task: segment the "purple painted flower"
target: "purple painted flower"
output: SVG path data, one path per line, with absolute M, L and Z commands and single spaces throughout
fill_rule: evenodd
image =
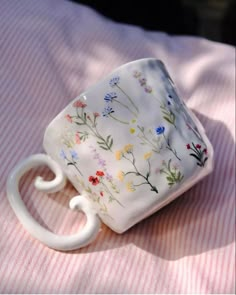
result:
M 91 145 L 88 147 L 92 149 L 92 152 L 96 153 L 94 152 L 96 152 L 96 148 L 95 148 Z
M 96 152 L 93 158 L 94 159 L 99 159 L 99 154 L 97 153 Z
M 142 77 L 140 76 L 143 74 L 140 74 L 142 73 L 136 70 L 133 72 L 133 76 L 136 78 Z
M 147 80 L 144 78 L 140 78 L 139 81 L 140 85 L 142 86 L 146 85 Z
M 119 85 L 120 79 L 120 77 L 118 76 L 116 76 L 112 78 L 109 83 L 111 87 L 115 87 L 118 83 Z
M 108 181 L 112 181 L 113 179 L 112 175 L 108 173 L 106 173 L 106 178 Z
M 165 129 L 165 127 L 161 125 L 160 126 L 155 129 L 155 130 L 158 136 L 159 135 L 160 135 L 164 133 Z
M 104 98 L 105 101 L 108 102 L 112 102 L 113 100 L 113 99 L 117 98 L 117 94 L 114 92 L 110 92 L 112 93 L 107 93 Z
M 62 149 L 60 153 L 60 157 L 64 159 L 66 159 L 66 154 L 64 150 Z
M 99 166 L 105 167 L 106 165 L 106 161 L 102 159 L 99 158 L 98 163 Z
M 145 92 L 150 93 L 152 92 L 152 87 L 148 85 L 146 85 L 144 89 L 145 89 Z

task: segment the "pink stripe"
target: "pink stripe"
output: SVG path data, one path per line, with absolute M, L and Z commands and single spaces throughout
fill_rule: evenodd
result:
M 23 230 L 22 229 L 22 234 L 20 235 L 18 239 L 15 240 L 15 244 L 14 242 L 12 249 L 14 254 L 15 253 L 18 257 L 18 254 L 20 257 L 20 253 L 23 252 L 24 245 L 22 245 L 22 248 L 18 246 L 20 245 L 19 241 L 23 240 L 23 236 L 28 235 L 30 235 Z M 13 264 L 12 263 L 12 268 L 7 267 L 8 275 L 8 276 L 12 276 L 13 273 L 17 274 L 16 275 L 17 278 L 18 276 L 18 272 L 20 272 L 21 265 L 19 265 L 19 269 Z M 23 196 L 27 189 L 26 187 L 23 187 L 22 190 Z M 35 205 L 35 211 L 38 206 L 39 201 L 36 200 Z M 34 215 L 33 211 L 29 208 L 29 212 L 30 211 L 32 215 Z M 11 284 L 11 288 L 13 288 L 16 286 L 12 285 Z M 25 255 L 28 255 L 28 252 L 25 252 Z M 28 208 L 27 203 L 29 202 L 26 202 L 26 205 Z M 11 289 L 13 293 L 13 291 L 15 290 Z M 32 195 L 32 191 L 31 189 L 31 193 Z M 33 196 L 35 195 L 34 193 Z M 35 199 L 37 199 L 36 197 Z M 9 278 L 10 280 L 10 277 Z
M 2 46 L 0 84 L 1 109 L 0 114 L 1 135 L 0 155 L 1 159 L 0 178 L 1 239 L 0 244 L 0 292 L 43 293 L 105 293 L 219 293 L 234 292 L 235 284 L 235 245 L 234 224 L 235 210 L 234 155 L 233 150 L 235 138 L 235 96 L 234 49 L 228 46 L 190 37 L 172 37 L 156 32 L 151 33 L 135 27 L 128 27 L 109 21 L 87 8 L 68 1 L 52 0 L 39 1 L 33 0 L 12 1 L 2 0 L 0 14 L 0 33 L 2 37 Z M 215 148 L 216 161 L 214 173 L 186 193 L 183 198 L 176 201 L 148 220 L 134 227 L 124 235 L 118 236 L 105 227 L 95 243 L 84 249 L 67 254 L 50 250 L 28 236 L 16 220 L 6 198 L 5 190 L 6 178 L 11 168 L 22 158 L 42 148 L 41 144 L 44 129 L 54 116 L 75 96 L 119 65 L 137 58 L 148 56 L 156 56 L 164 61 L 192 107 L 199 112 L 199 116 Z M 31 172 L 21 186 L 21 191 L 27 207 L 34 216 L 41 212 L 49 226 L 61 233 L 80 230 L 80 216 L 77 221 L 74 214 L 64 208 L 68 205 L 68 198 L 75 192 L 69 185 L 64 191 L 66 195 L 59 194 L 57 199 L 48 199 L 28 185 L 41 170 L 46 177 L 50 174 L 44 169 Z M 72 79 L 78 79 L 78 83 L 72 84 Z M 71 226 L 75 219 L 77 224 Z
M 84 283 L 81 287 L 82 290 L 86 290 L 86 292 L 91 293 L 95 292 L 97 286 L 100 286 L 100 284 L 103 279 L 103 273 L 105 268 L 106 270 L 106 256 L 108 260 L 108 257 L 112 262 L 114 259 L 114 255 L 113 257 L 109 256 L 109 258 L 108 255 L 105 250 L 103 254 L 101 252 L 100 256 L 100 260 L 99 258 L 95 260 L 94 267 L 91 272 L 95 275 L 92 276 L 93 279 L 93 284 L 92 284 L 86 288 L 86 286 Z M 110 240 L 109 245 L 111 249 L 117 245 L 117 242 L 119 245 L 119 240 L 121 237 L 116 234 L 113 234 L 112 232 Z M 102 239 L 99 243 L 100 248 L 103 243 Z M 89 264 L 92 264 L 92 262 L 93 261 L 89 260 Z M 94 279 L 93 276 L 94 276 L 95 276 Z M 99 270 L 104 270 L 102 271 Z
M 43 205 L 38 196 L 37 196 L 33 199 L 38 199 L 38 202 L 34 202 L 33 200 L 31 207 L 29 207 L 29 211 L 33 213 L 32 214 L 34 217 L 35 215 L 36 210 L 40 212 L 44 211 L 46 213 L 50 214 L 52 211 L 50 207 L 48 205 L 46 212 L 43 206 L 41 205 Z M 32 256 L 28 258 L 31 259 L 32 257 L 32 260 L 31 265 L 35 259 L 35 266 L 39 263 L 38 259 L 40 254 L 42 253 L 42 250 L 45 250 L 43 246 L 37 241 L 36 243 L 38 244 L 39 248 L 37 252 L 33 254 L 33 258 Z M 20 292 L 26 288 L 26 290 L 30 290 L 28 288 L 28 284 L 22 284 L 16 289 Z M 19 276 L 19 281 L 23 281 L 23 277 Z M 27 260 L 28 256 L 26 252 L 26 256 L 24 260 L 28 261 Z M 32 211 L 32 206 L 35 206 L 35 209 L 33 210 Z M 44 176 L 46 177 L 50 174 L 48 173 Z M 34 266 L 31 266 L 32 269 L 34 269 Z M 37 192 L 35 192 L 35 195 L 37 195 Z M 56 217 L 55 215 L 54 220 Z M 29 235 L 28 232 L 27 234 Z M 41 252 L 40 250 L 41 247 Z M 38 251 L 38 256 L 37 254 Z

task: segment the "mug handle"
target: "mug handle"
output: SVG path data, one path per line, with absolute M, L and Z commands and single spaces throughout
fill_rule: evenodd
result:
M 54 179 L 50 181 L 43 180 L 42 177 L 37 177 L 34 184 L 38 190 L 48 193 L 56 192 L 62 189 L 66 183 L 66 177 L 58 163 L 47 155 L 43 154 L 35 154 L 17 164 L 10 174 L 7 181 L 7 193 L 8 199 L 12 208 L 19 220 L 28 232 L 34 237 L 49 247 L 58 250 L 66 251 L 78 249 L 91 243 L 96 237 L 100 229 L 100 220 L 94 208 L 92 208 L 91 202 L 87 199 L 85 193 L 82 194 L 71 199 L 69 205 L 71 209 L 77 209 L 82 211 L 86 214 L 87 221 L 84 227 L 78 234 L 72 235 L 59 235 L 55 234 L 41 226 L 32 216 L 27 209 L 19 193 L 19 183 L 22 176 L 31 169 L 41 165 L 47 165 L 52 170 L 55 175 Z

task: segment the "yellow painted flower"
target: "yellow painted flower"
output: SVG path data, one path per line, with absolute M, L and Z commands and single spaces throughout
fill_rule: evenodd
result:
M 134 185 L 132 181 L 126 183 L 126 188 L 128 192 L 134 192 L 135 190 L 135 189 Z
M 122 151 L 120 150 L 116 151 L 115 154 L 116 160 L 121 160 L 122 156 Z
M 130 133 L 133 134 L 134 134 L 136 130 L 134 129 L 136 128 L 130 128 Z
M 129 153 L 133 151 L 133 145 L 131 144 L 126 145 L 124 147 L 124 151 L 127 153 Z
M 144 154 L 144 159 L 147 160 L 152 156 L 152 152 L 148 152 Z
M 73 136 L 74 137 L 73 133 L 71 132 L 67 132 L 69 133 L 64 133 L 61 138 L 61 142 L 69 148 L 73 148 L 75 144 L 74 140 Z
M 124 179 L 124 172 L 123 171 L 119 171 L 117 175 L 117 178 L 121 181 L 125 180 Z

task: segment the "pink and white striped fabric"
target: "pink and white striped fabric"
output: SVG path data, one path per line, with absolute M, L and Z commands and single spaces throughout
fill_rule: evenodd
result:
M 65 1 L 53 0 L 1 0 L 0 17 L 0 153 L 1 160 L 0 180 L 0 293 L 234 293 L 235 287 L 235 198 L 234 155 L 235 147 L 235 57 L 234 48 L 199 38 L 185 37 L 172 37 L 160 32 L 148 32 L 137 27 L 117 24 L 99 15 L 87 7 Z M 6 179 L 13 166 L 21 159 L 31 154 L 42 152 L 42 138 L 46 126 L 72 99 L 118 66 L 129 61 L 145 57 L 154 57 L 163 60 L 176 83 L 180 94 L 202 122 L 215 149 L 215 167 L 214 172 L 185 194 L 159 212 L 135 226 L 123 235 L 116 234 L 104 226 L 97 240 L 87 248 L 69 253 L 58 252 L 47 248 L 32 238 L 20 225 L 8 203 L 6 195 Z M 46 195 L 35 190 L 32 184 L 34 176 L 40 174 L 47 178 L 53 177 L 45 167 L 28 174 L 21 183 L 21 190 L 25 202 L 32 215 L 43 225 L 55 232 L 62 234 L 76 233 L 83 224 L 83 215 L 68 210 L 68 201 L 76 192 L 69 183 L 63 192 L 51 195 Z

